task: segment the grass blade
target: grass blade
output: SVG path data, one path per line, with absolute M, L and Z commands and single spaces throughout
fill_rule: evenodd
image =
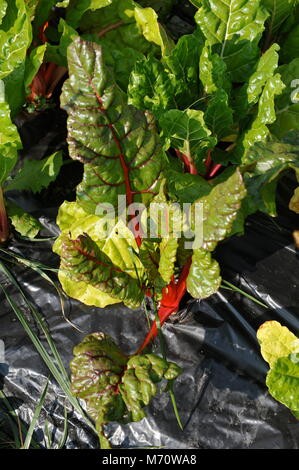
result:
M 58 449 L 62 449 L 65 446 L 68 435 L 68 418 L 67 409 L 68 408 L 64 407 L 64 428 L 63 432 L 62 437 L 58 445 Z
M 251 295 L 227 281 L 223 279 L 222 282 L 226 285 L 222 287 L 228 286 L 230 289 L 239 293 L 251 300 L 257 304 L 265 308 L 268 308 L 268 306 Z
M 48 388 L 49 383 L 49 379 L 48 379 L 43 390 L 37 405 L 34 412 L 28 431 L 25 440 L 24 444 L 22 448 L 25 449 L 29 449 L 31 444 L 33 433 L 35 429 L 35 427 L 37 423 L 45 400 Z
M 45 328 L 44 322 L 39 313 L 35 310 L 33 310 L 36 314 L 34 317 L 38 325 L 44 332 L 51 351 L 55 359 L 58 360 L 60 366 L 58 368 L 52 358 L 46 350 L 37 335 L 32 329 L 30 324 L 21 309 L 17 306 L 9 295 L 4 287 L 1 284 L 0 286 L 9 304 L 40 355 L 56 381 L 64 392 L 73 408 L 82 416 L 84 420 L 92 429 L 96 433 L 95 427 L 94 426 L 87 416 L 76 398 L 71 393 L 69 379 L 58 352 L 49 332 Z M 10 280 L 14 281 L 14 284 L 18 289 L 23 297 L 24 293 L 14 278 L 4 265 L 0 261 L 0 269 L 8 276 Z M 25 301 L 32 311 L 32 304 L 27 300 L 25 295 Z

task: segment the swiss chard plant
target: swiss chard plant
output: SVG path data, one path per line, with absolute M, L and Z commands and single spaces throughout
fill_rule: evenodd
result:
M 221 283 L 220 267 L 213 255 L 216 246 L 228 236 L 243 233 L 246 217 L 260 210 L 272 216 L 276 215 L 275 198 L 277 182 L 285 170 L 293 169 L 298 177 L 299 160 L 298 107 L 298 59 L 295 52 L 288 54 L 283 42 L 296 38 L 297 1 L 227 1 L 192 0 L 196 8 L 194 32 L 182 37 L 175 43 L 159 22 L 158 14 L 142 2 L 144 8 L 130 0 L 106 0 L 86 10 L 83 3 L 60 2 L 66 9 L 65 21 L 60 19 L 57 44 L 49 45 L 47 51 L 52 61 L 68 68 L 69 78 L 63 86 L 61 105 L 68 114 L 68 141 L 70 157 L 81 162 L 84 167 L 83 179 L 77 190 L 75 202 L 65 202 L 60 208 L 57 221 L 61 231 L 53 249 L 62 258 L 58 277 L 67 294 L 89 305 L 104 306 L 121 302 L 131 308 L 140 308 L 146 295 L 152 297 L 158 316 L 134 359 L 147 369 L 151 360 L 143 351 L 169 316 L 178 311 L 180 301 L 187 291 L 194 298 L 204 299 L 217 292 Z M 74 393 L 85 399 L 94 419 L 99 423 L 102 442 L 106 445 L 101 426 L 110 420 L 140 419 L 144 414 L 134 414 L 131 401 L 125 397 L 121 384 L 125 358 L 112 360 L 116 373 L 111 384 L 102 367 L 92 374 L 92 388 L 86 391 L 76 386 L 82 367 L 92 369 L 95 360 L 85 347 L 93 337 L 89 337 L 79 346 L 86 352 L 80 356 L 76 350 L 72 368 Z M 290 208 L 298 212 L 298 189 L 290 201 Z M 139 406 L 147 405 L 150 400 L 139 392 Z M 153 204 L 162 210 L 162 218 L 149 210 Z M 199 220 L 195 215 L 197 206 L 203 208 Z M 98 386 L 105 392 L 96 401 Z M 102 334 L 94 334 L 92 343 L 102 338 Z

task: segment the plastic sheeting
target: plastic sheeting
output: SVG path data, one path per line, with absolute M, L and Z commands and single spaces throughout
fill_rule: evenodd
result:
M 246 235 L 235 237 L 219 246 L 216 255 L 221 264 L 223 277 L 266 304 L 268 308 L 258 305 L 240 294 L 223 289 L 205 301 L 190 300 L 187 296 L 183 299 L 180 312 L 169 320 L 163 327 L 169 359 L 178 363 L 184 369 L 174 386 L 178 408 L 185 431 L 179 430 L 168 394 L 160 392 L 147 409 L 148 416 L 140 422 L 127 425 L 109 424 L 106 430 L 113 446 L 125 448 L 153 446 L 170 448 L 239 449 L 272 448 L 299 449 L 299 424 L 287 408 L 277 402 L 268 394 L 265 384 L 267 365 L 262 359 L 256 337 L 256 329 L 263 321 L 274 319 L 289 327 L 295 334 L 299 332 L 298 256 L 292 240 L 292 230 L 299 228 L 299 218 L 286 208 L 295 183 L 292 177 L 286 177 L 280 185 L 278 201 L 279 215 L 276 219 L 260 214 L 251 217 L 246 224 Z M 66 368 L 72 357 L 72 348 L 91 332 L 102 331 L 111 335 L 125 352 L 134 353 L 147 333 L 147 323 L 143 310 L 130 310 L 120 304 L 103 309 L 88 307 L 72 299 L 66 301 L 66 316 L 84 332 L 78 332 L 62 316 L 59 298 L 55 289 L 35 272 L 21 265 L 10 266 L 25 292 L 38 308 L 46 321 Z M 0 338 L 4 343 L 4 351 L 0 351 L 0 383 L 23 423 L 30 423 L 38 399 L 50 373 L 1 293 L 0 294 Z M 58 442 L 63 432 L 64 406 L 68 408 L 68 436 L 65 448 L 98 448 L 97 437 L 79 415 L 73 411 L 54 380 L 50 377 L 50 384 L 44 408 L 34 438 L 45 446 L 45 420 L 49 422 L 49 428 L 54 442 Z M 58 229 L 54 222 L 59 203 L 72 197 L 72 190 L 80 180 L 82 173 L 80 165 L 74 163 L 64 167 L 57 181 L 37 198 L 29 194 L 10 194 L 14 200 L 37 216 L 45 227 L 44 235 L 58 235 Z M 65 146 L 65 114 L 50 109 L 38 117 L 21 116 L 18 122 L 25 145 L 23 156 L 41 158 Z M 13 239 L 8 248 L 28 258 L 56 268 L 59 263 L 58 257 L 51 252 L 51 242 L 28 242 Z M 4 275 L 0 274 L 0 281 L 26 314 L 45 345 L 45 338 L 38 330 L 23 300 Z M 0 400 L 0 422 L 4 417 L 4 405 Z M 159 353 L 159 344 L 156 340 L 152 350 Z

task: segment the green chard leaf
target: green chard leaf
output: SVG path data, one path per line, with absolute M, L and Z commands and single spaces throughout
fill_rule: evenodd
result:
M 151 288 L 153 288 L 158 299 L 161 297 L 162 290 L 167 284 L 163 279 L 159 271 L 160 269 L 160 249 L 159 242 L 155 242 L 151 240 L 145 239 L 142 243 L 139 250 L 139 258 L 145 270 L 147 279 L 149 284 Z
M 70 78 L 64 85 L 60 103 L 68 111 L 68 140 L 70 156 L 84 163 L 84 177 L 82 183 L 77 189 L 77 200 L 86 212 L 96 213 L 101 204 L 111 203 L 116 208 L 118 203 L 118 196 L 125 194 L 127 204 L 134 202 L 148 203 L 158 191 L 166 158 L 163 150 L 151 116 L 135 109 L 127 104 L 127 97 L 115 83 L 113 79 L 112 70 L 105 66 L 102 50 L 100 46 L 77 38 L 68 50 L 68 58 Z
M 274 398 L 288 407 L 298 419 L 299 417 L 299 340 L 287 327 L 283 326 L 277 321 L 267 321 L 258 329 L 257 338 L 261 347 L 261 353 L 263 357 L 270 365 L 270 369 L 267 375 L 266 382 L 270 393 Z
M 178 107 L 186 108 L 192 104 L 198 97 L 200 89 L 198 74 L 198 66 L 201 48 L 203 44 L 198 35 L 194 34 L 181 37 L 169 56 L 164 57 L 162 62 L 151 56 L 150 56 L 136 63 L 131 75 L 128 89 L 129 103 L 140 109 L 152 111 L 157 117 L 166 111 Z
M 187 290 L 193 296 L 191 297 L 202 299 L 208 297 L 218 291 L 221 283 L 220 268 L 216 260 L 212 260 L 211 253 L 203 249 L 194 249 L 192 257 L 192 261 L 187 281 Z
M 160 357 L 154 354 L 148 354 L 144 355 L 137 355 L 130 358 L 127 363 L 127 368 L 123 376 L 121 384 L 119 386 L 120 392 L 128 410 L 131 414 L 133 421 L 139 421 L 145 417 L 146 415 L 142 408 L 147 405 L 148 405 L 152 397 L 156 395 L 157 391 L 156 383 L 160 382 L 163 378 L 167 380 L 174 380 L 181 373 L 181 369 L 174 363 L 169 363 Z
M 298 214 L 299 214 L 299 186 L 294 192 L 294 193 L 290 201 L 289 205 L 289 209 L 293 211 Z M 298 167 L 298 171 L 299 173 L 299 169 Z
M 257 113 L 250 126 L 239 138 L 234 152 L 236 160 L 245 164 L 248 162 L 247 157 L 247 153 L 251 146 L 257 142 L 265 142 L 267 139 L 270 133 L 268 126 L 269 125 L 274 123 L 276 119 L 275 104 L 275 97 L 281 94 L 285 87 L 282 81 L 279 72 L 267 80 L 258 103 L 258 108 Z
M 132 47 L 121 47 L 123 48 L 116 47 L 114 41 L 104 38 L 100 38 L 94 35 L 84 35 L 84 38 L 98 44 L 102 47 L 105 57 L 106 65 L 110 67 L 114 70 L 115 80 L 117 84 L 123 91 L 127 93 L 130 77 L 136 63 L 142 60 L 144 57 L 143 53 Z M 128 104 L 132 104 L 137 107 L 135 104 L 128 99 Z M 152 110 L 148 106 L 147 111 Z M 138 109 L 142 109 L 142 107 L 138 107 Z
M 202 0 L 195 19 L 206 38 L 209 46 L 213 47 L 213 51 L 218 53 L 227 65 L 227 70 L 233 82 L 242 82 L 246 80 L 260 55 L 258 44 L 264 30 L 264 24 L 268 16 L 267 12 L 261 5 L 259 0 L 228 0 L 226 3 L 221 0 L 212 1 L 208 0 Z
M 35 48 L 31 50 L 29 57 L 27 56 L 25 65 L 24 78 L 24 95 L 23 100 L 26 95 L 30 94 L 30 89 L 29 87 L 33 79 L 37 73 L 44 60 L 45 55 L 47 47 L 47 44 L 45 44 Z
M 7 212 L 8 216 L 14 228 L 18 232 L 23 236 L 32 239 L 36 237 L 42 228 L 42 226 L 37 219 L 30 214 L 26 212 L 21 208 L 11 202 L 6 203 Z
M 166 69 L 173 80 L 175 101 L 178 108 L 186 109 L 186 108 L 191 106 L 198 98 L 201 91 L 201 87 L 199 79 L 199 63 L 200 57 L 204 43 L 204 39 L 200 31 L 198 29 L 192 34 L 185 35 L 180 38 L 169 56 L 164 57 L 163 60 Z
M 228 96 L 224 90 L 220 90 L 215 92 L 211 98 L 205 112 L 204 117 L 207 127 L 211 130 L 213 135 L 217 136 L 218 140 L 220 140 L 224 137 L 233 134 L 232 128 L 233 126 L 233 112 L 229 105 L 228 100 Z
M 27 51 L 32 39 L 32 35 L 30 19 L 25 5 L 24 0 L 10 0 L 9 7 L 6 11 L 6 14 L 2 20 L 0 35 L 0 79 L 3 79 L 24 63 Z
M 278 359 L 270 370 L 267 375 L 266 383 L 272 396 L 277 400 L 282 403 L 290 409 L 299 420 L 299 353 L 289 354 L 289 357 L 282 357 Z
M 58 26 L 58 31 L 61 35 L 58 45 L 47 44 L 46 53 L 46 62 L 52 62 L 60 66 L 67 67 L 67 49 L 70 44 L 79 36 L 78 32 L 72 27 L 61 17 Z
M 235 94 L 235 108 L 236 116 L 239 120 L 244 117 L 248 111 L 248 109 L 257 103 L 267 82 L 273 77 L 274 73 L 278 66 L 278 58 L 279 60 L 278 52 L 280 48 L 277 44 L 273 44 L 260 58 L 255 67 L 255 71 L 241 88 L 239 88 Z
M 270 128 L 271 131 L 276 137 L 281 138 L 290 130 L 299 129 L 299 57 L 288 64 L 278 68 L 278 71 L 281 75 L 282 82 L 284 83 L 285 87 L 282 94 L 276 98 L 275 105 L 276 115 L 276 119 Z
M 4 86 L 3 81 L 0 81 L 0 186 L 2 186 L 5 181 L 14 167 L 17 161 L 18 157 L 18 150 L 22 148 L 21 140 L 16 127 L 11 121 L 10 114 L 10 109 L 8 104 L 4 100 Z
M 191 221 L 191 228 L 195 235 L 195 241 L 199 246 L 193 245 L 193 250 L 192 261 L 187 281 L 187 290 L 195 298 L 207 298 L 219 289 L 221 283 L 220 268 L 217 262 L 211 258 L 210 252 L 214 250 L 218 243 L 229 235 L 241 205 L 242 200 L 246 193 L 244 184 L 239 170 L 237 170 L 226 180 L 219 183 L 212 189 L 208 195 L 199 199 L 193 204 L 190 215 Z M 201 226 L 200 228 L 193 219 L 192 214 L 197 204 L 202 204 L 202 221 L 197 221 Z
M 223 59 L 216 53 L 213 54 L 210 47 L 206 44 L 202 51 L 200 58 L 200 79 L 204 87 L 205 93 L 209 95 L 218 91 L 222 89 L 229 93 L 231 90 L 231 82 L 227 75 L 227 68 L 225 63 Z
M 128 103 L 133 105 L 137 108 L 143 110 L 148 110 L 154 113 L 155 116 L 159 116 L 166 110 L 175 107 L 175 85 L 171 75 L 166 72 L 161 62 L 153 57 L 150 57 L 140 61 L 137 61 L 131 74 L 128 89 Z
M 138 5 L 132 0 L 112 0 L 114 2 L 104 8 L 97 9 L 93 11 L 87 10 L 80 19 L 79 25 L 80 29 L 83 33 L 83 38 L 85 38 L 85 34 L 94 34 L 101 40 L 101 44 L 107 41 L 112 45 L 113 49 L 122 50 L 125 46 L 143 54 L 150 53 L 160 53 L 160 48 L 155 40 L 153 43 L 146 39 L 144 32 L 145 25 L 138 24 L 137 18 L 135 17 L 136 13 L 135 9 Z M 157 20 L 153 24 L 155 31 L 159 30 Z M 153 39 L 158 39 L 155 35 Z
M 214 186 L 209 194 L 197 200 L 194 204 L 201 204 L 203 208 L 202 233 L 202 242 L 201 249 L 208 251 L 213 251 L 219 242 L 226 238 L 230 232 L 234 221 L 241 206 L 241 202 L 246 195 L 246 191 L 242 177 L 238 168 L 228 179 Z M 196 235 L 197 228 L 192 220 L 192 230 Z M 195 209 L 193 204 L 191 211 Z M 207 261 L 206 256 L 204 261 Z
M 177 170 L 173 169 L 170 164 L 170 167 L 166 173 L 167 178 L 167 182 L 168 192 L 172 199 L 178 201 L 182 203 L 192 203 L 196 200 L 205 195 L 209 193 L 211 189 L 211 185 L 202 176 L 198 175 L 192 175 L 188 173 L 183 173 Z
M 169 55 L 174 47 L 173 41 L 167 36 L 167 34 L 163 28 L 158 22 L 158 16 L 156 12 L 151 8 L 141 8 L 135 7 L 134 14 L 137 24 L 140 28 L 145 38 L 150 42 L 154 43 L 161 48 L 161 52 L 162 56 Z
M 286 135 L 285 142 L 279 142 L 257 143 L 251 148 L 246 157 L 248 164 L 243 167 L 244 179 L 247 191 L 247 195 L 243 202 L 242 207 L 243 216 L 245 217 L 259 210 L 267 213 L 272 216 L 276 216 L 276 210 L 275 197 L 277 182 L 285 170 L 292 168 L 297 172 L 299 167 L 299 136 L 297 130 Z M 288 139 L 292 139 L 292 143 L 288 143 Z
M 124 355 L 108 335 L 101 333 L 93 333 L 85 338 L 79 345 L 74 348 L 74 358 L 70 364 L 72 375 L 72 390 L 77 397 L 86 400 L 87 410 L 91 417 L 95 420 L 102 448 L 110 448 L 109 443 L 103 432 L 103 426 L 111 421 L 116 421 L 121 423 L 131 421 L 139 421 L 145 417 L 144 407 L 148 404 L 157 391 L 156 383 L 164 379 L 173 381 L 181 372 L 180 368 L 174 363 L 169 363 L 155 354 L 149 354 L 129 357 Z
M 0 32 L 0 79 L 5 83 L 5 94 L 6 100 L 10 107 L 13 118 L 25 102 L 25 89 L 24 84 L 26 69 L 26 63 L 28 63 L 27 52 L 32 40 L 32 31 L 30 15 L 23 0 L 11 0 L 2 21 Z
M 204 116 L 207 126 L 212 132 L 212 134 L 217 136 L 219 141 L 220 139 L 228 135 L 232 134 L 233 120 L 233 112 L 229 104 L 229 96 L 231 89 L 231 83 L 226 72 L 227 67 L 223 59 L 217 54 L 212 54 L 208 46 L 205 46 L 200 57 L 200 78 L 204 87 L 205 93 L 209 95 L 209 101 Z
M 214 147 L 216 143 L 215 138 L 211 137 L 211 132 L 207 127 L 204 120 L 204 113 L 199 110 L 188 109 L 184 111 L 177 110 L 173 109 L 164 113 L 159 120 L 159 123 L 163 131 L 163 135 L 168 142 L 168 146 L 171 146 L 184 154 L 191 165 L 196 166 L 198 170 L 202 170 L 203 162 L 206 158 L 208 149 Z
M 259 328 L 257 334 L 257 338 L 260 344 L 261 349 L 261 353 L 264 359 L 269 363 L 271 368 L 280 357 L 286 357 L 293 353 L 299 352 L 299 340 L 287 327 L 283 326 L 277 321 L 267 321 Z
M 6 191 L 11 190 L 25 190 L 36 193 L 40 192 L 44 188 L 48 187 L 51 182 L 55 181 L 61 168 L 63 162 L 61 150 L 41 160 L 25 160 L 23 166 L 5 188 Z

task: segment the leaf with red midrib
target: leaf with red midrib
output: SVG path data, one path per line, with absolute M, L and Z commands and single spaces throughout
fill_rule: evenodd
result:
M 136 308 L 141 305 L 144 295 L 144 290 L 140 284 L 139 280 L 135 279 L 127 272 L 114 265 L 110 259 L 105 253 L 101 251 L 97 245 L 87 234 L 79 236 L 76 240 L 71 240 L 68 236 L 64 238 L 62 245 L 61 269 L 72 281 L 85 282 L 114 298 L 121 300 L 129 307 Z
M 100 204 L 106 205 L 110 202 L 116 210 L 119 195 L 125 195 L 127 206 L 133 202 L 141 202 L 148 204 L 158 191 L 166 158 L 152 120 L 151 116 L 128 105 L 126 94 L 120 90 L 114 81 L 112 70 L 105 66 L 102 49 L 96 44 L 77 38 L 68 50 L 68 59 L 70 79 L 64 84 L 61 103 L 68 113 L 68 140 L 70 156 L 84 163 L 84 174 L 82 183 L 77 187 L 77 200 L 88 213 L 96 213 Z

